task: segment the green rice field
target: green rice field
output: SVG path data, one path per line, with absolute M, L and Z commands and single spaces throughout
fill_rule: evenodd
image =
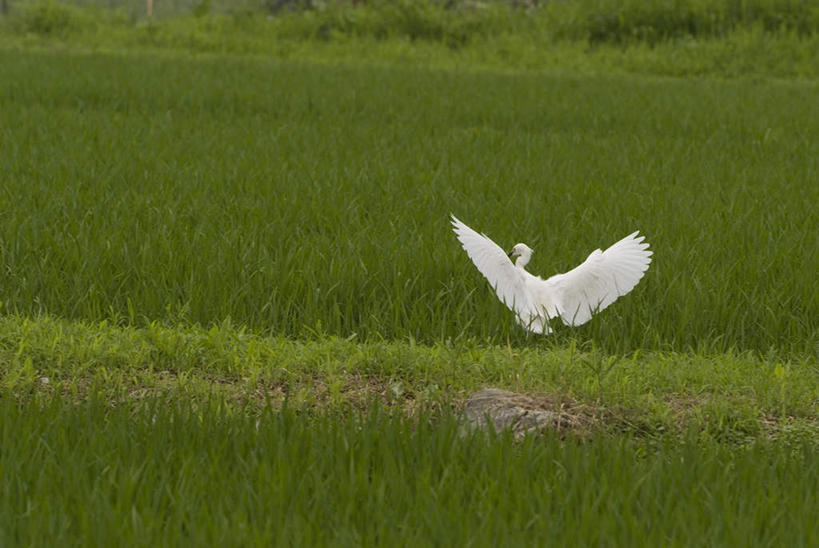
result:
M 506 246 L 523 240 L 536 250 L 530 271 L 547 275 L 571 269 L 597 247 L 604 247 L 639 228 L 656 251 L 650 272 L 634 293 L 570 336 L 592 339 L 615 352 L 646 348 L 812 352 L 816 349 L 819 289 L 810 273 L 819 271 L 819 219 L 813 206 L 819 201 L 819 119 L 812 115 L 818 86 L 813 82 L 683 80 L 615 76 L 581 77 L 565 74 L 462 72 L 359 66 L 329 66 L 262 59 L 198 59 L 136 55 L 5 52 L 0 63 L 4 207 L 1 215 L 3 308 L 24 313 L 47 312 L 67 318 L 140 322 L 171 318 L 206 324 L 228 318 L 253 330 L 295 336 L 316 330 L 342 336 L 408 338 L 426 342 L 462 337 L 521 342 L 527 340 L 464 255 L 448 226 L 450 211 Z
M 279 13 L 249 2 L 240 10 L 215 2 L 162 4 L 153 20 L 125 2 L 120 7 L 13 0 L 0 20 L 0 545 L 253 546 L 816 545 L 819 483 L 819 121 L 817 114 L 819 12 L 808 3 L 755 0 L 743 3 L 652 2 L 540 3 L 524 10 L 486 2 L 481 9 L 423 1 L 306 8 L 296 2 Z M 549 338 L 523 332 L 464 253 L 449 226 L 450 212 L 506 248 L 523 241 L 536 251 L 527 269 L 544 277 L 571 269 L 593 252 L 639 229 L 655 252 L 650 268 L 634 290 L 580 328 L 559 325 Z M 525 437 L 465 430 L 460 417 L 467 396 L 489 386 L 538 396 L 578 420 L 576 428 Z

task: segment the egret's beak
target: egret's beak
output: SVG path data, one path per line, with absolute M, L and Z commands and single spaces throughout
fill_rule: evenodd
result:
M 514 254 L 514 250 L 511 251 L 507 254 L 509 258 L 512 258 Z

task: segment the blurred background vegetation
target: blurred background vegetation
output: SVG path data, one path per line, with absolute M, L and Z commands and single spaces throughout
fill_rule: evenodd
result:
M 678 38 L 718 38 L 734 31 L 753 29 L 760 32 L 798 37 L 815 36 L 819 30 L 819 2 L 812 0 L 396 0 L 54 0 L 2 0 L 6 14 L 5 27 L 20 32 L 44 34 L 64 33 L 100 24 L 132 25 L 151 20 L 185 17 L 287 20 L 288 37 L 329 39 L 342 36 L 385 38 L 401 36 L 411 39 L 443 41 L 454 48 L 474 39 L 512 33 L 545 35 L 555 40 L 584 40 L 592 44 L 642 42 L 654 43 Z

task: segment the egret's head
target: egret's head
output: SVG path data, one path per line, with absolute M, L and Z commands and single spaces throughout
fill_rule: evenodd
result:
M 522 243 L 517 243 L 508 254 L 509 258 L 522 257 L 526 257 L 528 261 L 528 258 L 533 254 L 533 250 L 526 245 Z

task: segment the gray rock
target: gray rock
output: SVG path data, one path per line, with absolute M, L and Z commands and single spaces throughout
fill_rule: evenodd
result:
M 556 404 L 544 398 L 538 398 L 500 389 L 485 389 L 471 395 L 465 404 L 464 413 L 465 426 L 469 429 L 487 429 L 491 426 L 497 433 L 508 429 L 512 430 L 514 437 L 518 439 L 528 434 L 546 430 L 563 431 L 580 429 L 583 425 L 581 418 L 565 410 L 563 404 Z

